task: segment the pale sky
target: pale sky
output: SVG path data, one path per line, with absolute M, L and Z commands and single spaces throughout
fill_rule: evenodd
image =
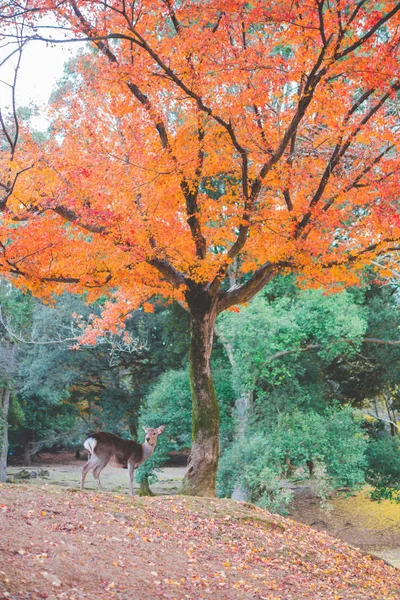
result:
M 24 48 L 16 89 L 17 106 L 22 107 L 34 104 L 43 107 L 47 104 L 51 93 L 58 80 L 63 76 L 63 64 L 77 53 L 82 44 L 76 43 L 50 45 L 39 41 L 32 41 Z M 16 61 L 12 58 L 7 65 L 1 70 L 0 81 L 0 105 L 3 109 L 10 104 L 9 88 L 4 82 L 11 82 L 13 75 L 13 68 Z M 47 125 L 45 117 L 33 119 L 33 124 L 36 128 L 45 129 Z
M 29 43 L 23 53 L 22 63 L 17 86 L 18 104 L 28 104 L 32 102 L 40 104 L 47 102 L 55 84 L 61 77 L 63 73 L 63 64 L 75 54 L 78 48 L 78 44 L 54 44 L 52 47 L 42 42 L 35 41 Z

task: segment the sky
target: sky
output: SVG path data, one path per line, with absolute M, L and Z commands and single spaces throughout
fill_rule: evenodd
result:
M 30 43 L 24 52 L 17 87 L 18 104 L 23 105 L 32 102 L 40 104 L 47 102 L 54 87 L 58 79 L 62 77 L 64 63 L 76 52 L 77 47 L 70 44 L 56 44 L 51 47 L 42 42 L 36 41 Z
M 16 89 L 16 101 L 18 107 L 23 107 L 33 104 L 42 107 L 47 104 L 52 91 L 58 80 L 62 77 L 64 63 L 74 55 L 82 45 L 78 44 L 55 44 L 51 45 L 38 41 L 32 41 L 24 48 Z M 4 110 L 10 103 L 9 83 L 12 79 L 16 60 L 12 59 L 0 72 L 0 107 Z M 34 119 L 32 125 L 38 129 L 47 129 L 47 119 L 42 116 Z

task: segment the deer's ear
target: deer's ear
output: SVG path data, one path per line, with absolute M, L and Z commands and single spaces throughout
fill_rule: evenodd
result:
M 166 426 L 167 425 L 161 425 L 159 428 L 158 426 L 157 433 L 160 434 L 165 430 Z
M 143 430 L 147 433 L 148 429 L 147 427 L 143 426 Z

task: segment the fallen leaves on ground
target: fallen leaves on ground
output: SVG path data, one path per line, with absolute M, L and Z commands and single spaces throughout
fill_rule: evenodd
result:
M 323 533 L 247 504 L 226 500 L 177 496 L 172 497 L 134 498 L 108 493 L 79 492 L 50 486 L 2 485 L 0 489 L 0 598 L 14 600 L 111 600 L 147 600 L 151 599 L 192 600 L 211 598 L 217 600 L 278 599 L 391 600 L 400 597 L 400 572 Z

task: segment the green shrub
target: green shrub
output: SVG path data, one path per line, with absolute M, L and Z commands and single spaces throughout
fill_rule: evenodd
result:
M 291 493 L 284 481 L 296 471 L 298 477 L 299 470 L 304 473 L 304 477 L 309 477 L 309 468 L 312 463 L 314 489 L 325 500 L 330 490 L 344 486 L 354 489 L 364 484 L 365 478 L 367 440 L 361 429 L 361 423 L 350 408 L 329 410 L 323 415 L 312 412 L 295 411 L 287 415 L 281 415 L 268 431 L 262 431 L 254 423 L 247 434 L 245 440 L 236 440 L 224 453 L 220 461 L 218 476 L 218 491 L 221 496 L 230 497 L 236 487 L 244 489 L 248 496 L 249 500 L 273 511 L 284 512 L 291 499 Z
M 380 439 L 370 442 L 367 451 L 367 457 L 368 465 L 366 477 L 366 481 L 375 488 L 371 493 L 371 498 L 377 500 L 388 499 L 400 503 L 400 442 L 397 438 L 386 435 Z
M 236 486 L 246 490 L 250 501 L 271 511 L 284 513 L 292 498 L 292 493 L 287 489 L 281 487 L 281 469 L 274 450 L 269 441 L 260 433 L 254 433 L 245 440 L 237 440 L 224 453 L 220 460 L 219 465 L 217 485 L 218 494 L 223 497 L 231 497 Z
M 281 454 L 290 458 L 291 463 L 296 467 L 307 469 L 309 461 L 325 464 L 327 474 L 333 488 L 343 487 L 358 488 L 364 483 L 365 479 L 367 439 L 361 428 L 361 421 L 350 407 L 343 408 L 331 408 L 323 414 L 319 414 L 312 411 L 307 412 L 295 411 L 288 415 L 279 416 L 277 427 L 272 434 L 275 446 L 281 448 Z

